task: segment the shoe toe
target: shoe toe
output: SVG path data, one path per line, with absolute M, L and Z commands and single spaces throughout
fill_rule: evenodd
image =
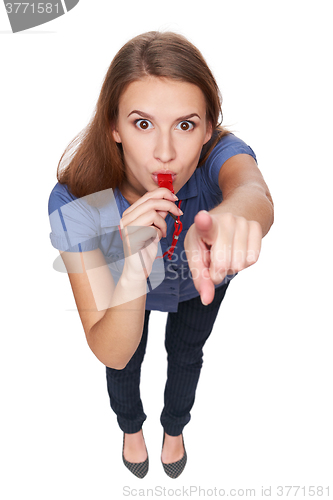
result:
M 187 455 L 185 450 L 184 456 L 179 461 L 167 464 L 162 463 L 165 472 L 169 477 L 173 478 L 177 478 L 183 471 L 185 467 L 187 460 Z
M 145 477 L 148 472 L 149 466 L 149 460 L 147 456 L 147 459 L 143 462 L 137 463 L 133 463 L 126 460 L 123 455 L 123 462 L 124 464 L 136 477 L 141 478 Z

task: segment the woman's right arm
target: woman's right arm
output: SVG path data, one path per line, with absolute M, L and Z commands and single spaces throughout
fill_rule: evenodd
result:
M 134 353 L 141 339 L 145 312 L 146 292 L 147 283 L 144 275 L 129 276 L 125 269 L 115 287 L 112 275 L 99 248 L 90 252 L 76 253 L 61 252 L 62 257 L 67 268 L 73 268 L 74 260 L 76 260 L 76 266 L 81 268 L 81 272 L 68 273 L 75 300 L 89 347 L 96 356 L 104 365 L 117 369 L 123 369 Z
M 112 275 L 107 265 L 100 249 L 81 253 L 60 252 L 67 269 L 74 296 L 89 347 L 100 361 L 106 366 L 117 369 L 123 369 L 132 357 L 140 342 L 144 323 L 147 286 L 147 277 L 150 273 L 157 250 L 158 241 L 161 237 L 166 235 L 166 223 L 164 219 L 169 211 L 175 215 L 179 215 L 172 193 L 165 188 L 159 188 L 154 191 L 148 192 L 124 212 L 121 221 L 123 243 L 126 257 L 122 274 L 115 287 Z M 76 268 L 76 272 L 69 271 Z

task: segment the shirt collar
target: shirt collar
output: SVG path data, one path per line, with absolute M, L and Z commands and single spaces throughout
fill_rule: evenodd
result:
M 177 192 L 177 196 L 180 200 L 184 200 L 190 198 L 195 197 L 198 195 L 197 176 L 197 168 L 190 178 L 182 188 Z

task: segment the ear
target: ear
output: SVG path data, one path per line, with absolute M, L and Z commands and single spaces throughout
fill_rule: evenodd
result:
M 112 123 L 111 128 L 111 130 L 113 138 L 117 143 L 121 143 L 122 141 L 118 131 L 115 124 L 114 126 Z

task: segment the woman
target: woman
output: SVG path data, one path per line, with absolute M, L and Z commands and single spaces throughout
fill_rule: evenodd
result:
M 236 273 L 257 261 L 262 240 L 273 222 L 273 204 L 267 187 L 257 166 L 255 154 L 246 144 L 221 126 L 221 97 L 215 80 L 200 52 L 182 36 L 172 33 L 149 32 L 136 37 L 122 47 L 112 62 L 104 80 L 93 119 L 82 135 L 71 144 L 72 155 L 64 154 L 58 166 L 58 182 L 51 194 L 49 202 L 52 244 L 59 249 L 66 267 L 89 347 L 106 368 L 110 403 L 123 434 L 123 462 L 137 477 L 144 477 L 148 470 L 148 454 L 141 429 L 146 417 L 140 397 L 140 372 L 146 346 L 150 310 L 168 311 L 165 342 L 168 358 L 168 370 L 161 421 L 164 430 L 161 459 L 165 472 L 171 477 L 178 477 L 185 467 L 187 457 L 182 434 L 184 426 L 189 422 L 202 363 L 202 348 L 211 332 L 220 306 L 230 281 Z M 66 166 L 61 161 L 70 156 Z

